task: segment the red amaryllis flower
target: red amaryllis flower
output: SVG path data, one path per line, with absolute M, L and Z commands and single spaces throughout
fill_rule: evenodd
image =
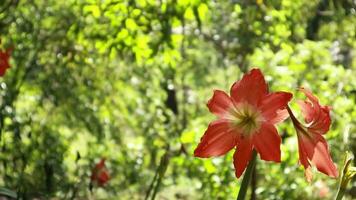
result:
M 0 76 L 3 76 L 8 68 L 10 67 L 9 62 L 10 55 L 11 51 L 11 49 L 8 49 L 4 52 L 0 50 Z
M 311 182 L 312 176 L 311 165 L 315 165 L 318 170 L 323 173 L 331 177 L 337 178 L 338 174 L 337 169 L 330 156 L 327 142 L 322 135 L 326 133 L 329 129 L 331 123 L 330 112 L 331 107 L 320 105 L 318 99 L 308 90 L 303 88 L 299 89 L 307 96 L 307 100 L 303 101 L 298 101 L 299 106 L 300 106 L 305 119 L 306 125 L 302 125 L 295 117 L 289 107 L 287 107 L 288 111 L 290 115 L 298 136 L 299 155 L 299 159 L 300 163 L 304 166 L 305 170 L 305 175 L 308 182 Z
M 96 184 L 99 186 L 103 186 L 108 182 L 110 178 L 109 173 L 105 165 L 105 158 L 102 158 L 99 163 L 98 162 L 94 168 L 93 167 L 91 178 L 91 184 Z
M 269 93 L 268 88 L 263 75 L 259 69 L 252 69 L 249 73 L 244 75 L 242 79 L 233 84 L 230 91 L 230 96 L 224 92 L 216 89 L 213 96 L 209 101 L 207 105 L 210 111 L 219 118 L 211 123 L 206 131 L 194 153 L 195 156 L 204 158 L 223 155 L 235 147 L 234 160 L 235 174 L 238 179 L 241 176 L 250 160 L 253 149 L 256 149 L 262 160 L 280 162 L 281 153 L 280 150 L 281 139 L 274 125 L 282 121 L 289 116 L 285 108 L 292 97 L 292 93 L 282 92 L 277 92 Z

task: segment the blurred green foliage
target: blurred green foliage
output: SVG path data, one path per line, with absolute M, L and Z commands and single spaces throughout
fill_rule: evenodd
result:
M 194 150 L 208 124 L 214 117 L 205 106 L 214 89 L 229 90 L 230 85 L 252 66 L 258 66 L 265 74 L 271 90 L 282 90 L 295 91 L 298 86 L 308 87 L 319 97 L 322 104 L 332 106 L 333 125 L 327 136 L 334 162 L 341 164 L 345 150 L 356 152 L 356 5 L 354 0 L 239 0 L 223 1 L 189 0 L 121 0 L 69 0 L 65 1 L 45 0 L 0 0 L 0 35 L 3 47 L 14 47 L 10 68 L 0 80 L 0 186 L 16 191 L 19 197 L 25 199 L 43 198 L 78 199 L 96 198 L 101 199 L 142 199 L 149 193 L 156 193 L 157 199 L 235 199 L 241 180 L 235 180 L 231 153 L 226 156 L 210 159 L 199 159 L 192 156 Z M 312 184 L 305 182 L 302 167 L 298 165 L 297 137 L 291 123 L 287 121 L 278 127 L 283 139 L 281 165 L 258 160 L 250 198 L 267 199 L 332 199 L 337 190 L 337 181 L 316 172 Z M 104 188 L 97 188 L 91 193 L 88 188 L 91 169 L 101 157 L 106 157 L 111 179 Z M 356 183 L 352 182 L 353 186 L 347 193 L 347 199 L 356 198 Z M 295 99 L 305 97 L 295 92 Z M 297 110 L 294 101 L 290 105 Z M 323 198 L 321 191 L 327 191 Z

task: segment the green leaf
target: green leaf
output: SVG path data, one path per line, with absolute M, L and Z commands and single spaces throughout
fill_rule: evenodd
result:
M 181 142 L 184 143 L 190 143 L 194 142 L 195 136 L 195 132 L 193 131 L 186 131 L 188 132 L 183 132 L 181 138 Z

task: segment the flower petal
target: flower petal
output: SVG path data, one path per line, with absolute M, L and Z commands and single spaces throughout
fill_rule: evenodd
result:
M 304 170 L 305 168 L 305 173 L 304 173 L 306 178 L 308 182 L 311 182 L 313 175 L 311 169 L 311 164 L 309 162 L 308 158 L 307 153 L 306 151 L 303 143 L 299 137 L 302 137 L 298 135 L 298 143 L 299 161 L 302 166 L 303 164 Z
M 105 185 L 109 180 L 110 178 L 108 171 L 105 169 L 103 170 L 102 170 L 98 176 L 98 180 L 96 181 L 98 181 L 98 185 L 101 186 Z
M 315 134 L 326 134 L 329 129 L 331 124 L 330 109 L 328 106 L 321 106 L 320 109 L 319 113 L 319 117 L 310 125 L 308 126 L 308 130 L 311 132 Z
M 307 101 L 303 101 L 299 100 L 297 102 L 301 109 L 302 114 L 303 113 L 305 120 L 306 123 L 308 123 L 312 122 L 314 115 L 315 112 L 311 103 Z
M 319 102 L 316 96 L 313 95 L 311 91 L 303 87 L 299 88 L 299 91 L 303 92 L 307 97 L 313 104 L 319 104 Z
M 331 158 L 326 140 L 324 139 L 322 135 L 316 134 L 312 134 L 308 136 L 304 134 L 299 134 L 298 137 L 299 147 L 300 161 L 304 166 L 305 168 L 306 164 L 306 160 L 305 156 L 307 157 L 307 161 L 309 161 L 314 165 L 315 165 L 318 170 L 319 171 L 331 177 L 337 178 L 336 177 L 338 176 L 338 172 L 336 167 Z
M 199 144 L 194 152 L 194 156 L 199 157 L 205 158 L 213 156 L 220 156 L 227 153 L 227 152 L 237 145 L 238 139 L 239 134 L 234 132 L 234 131 L 230 126 L 229 121 L 220 119 L 209 124 L 208 128 L 202 138 Z
M 275 127 L 271 124 L 263 123 L 260 129 L 257 133 L 253 134 L 253 144 L 260 155 L 261 159 L 268 161 L 272 161 L 279 162 L 281 161 L 281 152 L 280 147 L 281 143 L 281 139 Z
M 264 77 L 262 73 L 259 69 L 252 69 L 249 73 L 245 74 L 241 80 L 235 82 L 232 86 L 230 91 L 230 95 L 235 103 L 238 103 L 242 101 L 246 101 L 248 103 L 252 105 L 258 105 L 259 103 L 262 99 L 262 97 L 268 93 L 267 86 Z
M 291 99 L 293 95 L 291 93 L 287 92 L 273 92 L 275 93 L 270 93 L 264 98 L 263 99 L 259 108 L 261 111 L 264 118 L 268 123 L 275 124 L 281 122 L 287 118 L 289 116 L 287 111 L 284 109 L 287 105 L 288 103 Z
M 304 88 L 301 88 L 300 91 L 302 91 L 307 97 L 309 101 L 300 101 L 298 102 L 302 110 L 302 112 L 305 118 L 305 121 L 310 124 L 307 126 L 309 131 L 315 134 L 325 134 L 329 129 L 331 124 L 330 111 L 330 107 L 328 106 L 321 106 L 319 103 L 318 99 L 308 90 Z
M 208 102 L 207 105 L 210 111 L 211 112 L 220 117 L 224 117 L 228 112 L 230 107 L 234 106 L 230 98 L 225 92 L 218 90 L 214 90 L 214 93 L 212 97 Z
M 234 159 L 235 175 L 238 179 L 240 177 L 245 170 L 251 158 L 252 150 L 252 143 L 251 138 L 243 138 L 238 145 L 233 157 Z
M 10 67 L 9 62 L 10 55 L 11 51 L 11 49 L 8 49 L 4 52 L 0 51 L 0 76 L 3 76 L 5 73 L 7 69 L 8 68 Z

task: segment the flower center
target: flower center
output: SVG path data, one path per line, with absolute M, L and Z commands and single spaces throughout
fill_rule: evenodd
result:
M 249 104 L 245 103 L 237 105 L 234 109 L 233 108 L 230 112 L 232 116 L 232 125 L 240 130 L 241 130 L 243 135 L 249 135 L 254 132 L 258 131 L 261 125 L 261 123 L 263 119 L 261 113 L 253 106 Z

